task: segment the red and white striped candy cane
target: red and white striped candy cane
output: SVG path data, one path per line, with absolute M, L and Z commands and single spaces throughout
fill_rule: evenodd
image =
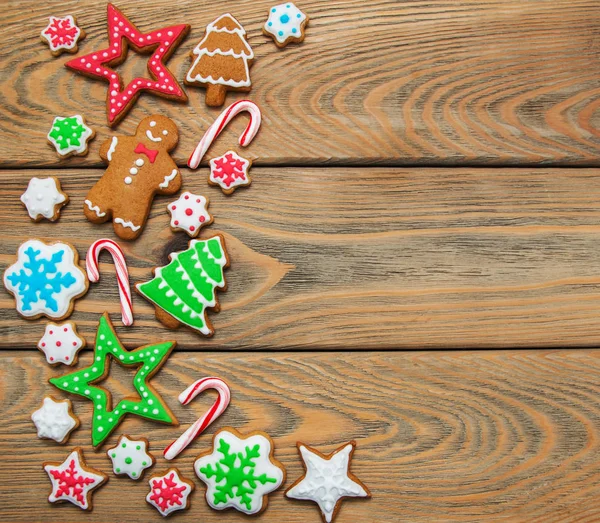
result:
M 125 326 L 129 326 L 133 324 L 133 317 L 131 291 L 130 287 L 128 270 L 123 252 L 117 243 L 109 239 L 101 239 L 94 242 L 88 250 L 86 257 L 86 269 L 88 277 L 91 282 L 98 282 L 100 279 L 98 263 L 99 255 L 102 250 L 107 250 L 111 255 L 114 261 L 117 277 L 122 315 L 122 321 Z
M 168 460 L 172 460 L 183 450 L 215 420 L 222 414 L 229 405 L 231 396 L 229 387 L 224 381 L 219 378 L 213 377 L 205 377 L 195 382 L 183 392 L 179 396 L 179 400 L 183 405 L 187 405 L 200 393 L 208 389 L 213 389 L 217 391 L 218 396 L 212 407 L 200 418 L 193 424 L 176 440 L 171 443 L 164 451 L 164 457 Z
M 225 110 L 221 114 L 208 129 L 188 160 L 188 166 L 193 169 L 197 168 L 208 149 L 213 142 L 232 119 L 241 112 L 248 112 L 250 116 L 250 120 L 246 129 L 239 139 L 239 143 L 243 148 L 249 145 L 259 130 L 261 123 L 261 113 L 259 107 L 254 103 L 248 100 L 241 100 L 234 103 Z

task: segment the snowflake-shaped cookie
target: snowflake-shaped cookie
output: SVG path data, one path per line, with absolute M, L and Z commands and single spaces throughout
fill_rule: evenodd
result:
M 263 33 L 272 38 L 277 46 L 281 48 L 292 42 L 298 43 L 303 41 L 305 36 L 305 28 L 310 18 L 305 14 L 292 3 L 289 2 L 272 7 L 270 10 L 268 19 L 263 28 Z
M 37 410 L 32 413 L 31 418 L 36 427 L 38 437 L 42 439 L 51 439 L 61 444 L 66 443 L 72 431 L 76 429 L 80 423 L 79 419 L 73 414 L 71 401 L 69 399 L 57 401 L 51 396 L 46 396 L 43 400 L 42 406 Z
M 88 280 L 83 270 L 79 267 L 77 251 L 69 244 L 61 242 L 47 244 L 40 240 L 32 239 L 21 244 L 18 251 L 18 260 L 4 272 L 4 284 L 7 290 L 15 296 L 17 312 L 28 319 L 33 319 L 43 315 L 56 320 L 63 319 L 70 315 L 73 307 L 73 301 L 87 292 L 88 286 Z
M 86 125 L 84 118 L 80 115 L 75 115 L 71 117 L 55 117 L 52 127 L 47 136 L 47 140 L 55 149 L 60 158 L 66 158 L 70 156 L 83 156 L 87 154 L 88 150 L 88 141 L 92 139 L 95 135 L 95 131 Z
M 207 210 L 209 203 L 208 199 L 203 196 L 194 194 L 190 192 L 184 192 L 177 200 L 169 204 L 167 208 L 171 216 L 171 220 L 170 225 L 173 230 L 183 230 L 191 237 L 196 237 L 199 233 L 201 228 L 213 222 L 213 217 Z
M 288 498 L 313 501 L 319 505 L 324 523 L 331 523 L 339 510 L 343 498 L 352 497 L 371 497 L 370 493 L 367 487 L 350 472 L 350 462 L 356 443 L 352 441 L 342 446 L 327 456 L 299 442 L 298 448 L 304 463 L 305 475 L 293 484 L 285 493 Z
M 84 510 L 91 510 L 92 506 L 92 501 L 91 499 L 92 491 L 102 485 L 108 478 L 105 474 L 95 469 L 86 467 L 81 448 L 75 448 L 63 463 L 44 463 L 43 466 L 49 477 L 52 484 L 52 490 L 48 498 L 49 503 L 63 502 L 68 501 Z
M 247 172 L 251 166 L 251 161 L 239 156 L 233 151 L 228 151 L 223 156 L 210 160 L 210 173 L 208 181 L 209 185 L 218 185 L 224 193 L 229 195 L 235 191 L 238 187 L 250 185 L 251 180 Z
M 149 444 L 148 440 L 144 438 L 136 439 L 131 439 L 126 435 L 122 435 L 119 440 L 116 446 L 108 449 L 107 454 L 111 460 L 113 465 L 113 470 L 116 475 L 128 475 L 131 479 L 136 480 L 140 479 L 145 469 L 152 467 L 155 462 L 155 458 L 147 452 Z
M 190 503 L 189 496 L 194 489 L 194 484 L 180 476 L 178 469 L 172 467 L 163 475 L 152 476 L 149 481 L 150 491 L 146 497 L 146 501 L 155 507 L 162 516 L 167 516 L 173 512 L 188 508 Z
M 51 221 L 57 221 L 61 208 L 68 203 L 69 198 L 61 189 L 60 181 L 56 177 L 40 178 L 34 177 L 29 182 L 27 189 L 21 196 L 21 201 L 26 208 L 31 219 L 38 222 L 45 218 Z
M 268 495 L 282 485 L 285 479 L 285 471 L 280 463 L 273 458 L 274 447 L 272 439 L 264 432 L 254 432 L 244 436 L 230 428 L 225 428 L 216 433 L 213 439 L 213 451 L 202 455 L 194 462 L 194 469 L 199 478 L 207 485 L 206 498 L 207 502 L 213 509 L 220 510 L 232 507 L 248 515 L 257 514 L 267 507 Z
M 48 25 L 41 33 L 42 41 L 49 46 L 52 55 L 58 56 L 64 52 L 75 53 L 78 51 L 78 41 L 85 37 L 85 32 L 78 27 L 73 16 L 69 15 L 64 18 L 50 16 Z
M 49 364 L 54 365 L 62 363 L 68 365 L 72 365 L 76 364 L 78 351 L 85 346 L 85 340 L 78 335 L 76 325 L 72 322 L 68 322 L 60 325 L 52 323 L 46 325 L 45 333 L 38 343 L 37 348 L 44 353 Z

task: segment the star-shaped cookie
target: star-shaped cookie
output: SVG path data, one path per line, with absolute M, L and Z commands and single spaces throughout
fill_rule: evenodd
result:
M 171 341 L 147 345 L 132 351 L 126 350 L 121 344 L 111 324 L 107 312 L 100 319 L 94 354 L 94 360 L 91 365 L 72 373 L 49 379 L 50 383 L 62 390 L 90 399 L 93 403 L 92 434 L 92 445 L 99 446 L 118 425 L 124 416 L 129 413 L 158 422 L 176 425 L 177 421 L 168 407 L 147 382 L 163 365 L 176 343 Z M 138 395 L 124 398 L 113 408 L 109 391 L 94 384 L 105 379 L 110 369 L 110 357 L 125 367 L 138 367 L 133 383 Z
M 370 491 L 359 479 L 350 472 L 350 463 L 356 444 L 353 440 L 343 445 L 327 456 L 301 443 L 296 444 L 303 460 L 305 475 L 295 482 L 285 493 L 288 498 L 313 501 L 318 504 L 321 511 L 323 522 L 331 523 L 340 509 L 343 498 L 352 497 L 371 497 Z
M 147 33 L 142 33 L 112 4 L 107 5 L 109 47 L 73 59 L 64 64 L 69 68 L 87 76 L 100 78 L 109 82 L 107 97 L 107 114 L 109 126 L 113 127 L 125 116 L 143 90 L 152 92 L 165 98 L 183 102 L 187 102 L 187 97 L 180 85 L 164 63 L 173 53 L 189 32 L 190 24 L 180 24 L 166 27 Z M 152 53 L 148 61 L 148 68 L 151 78 L 140 77 L 134 78 L 125 88 L 119 73 L 112 68 L 123 63 L 126 59 L 129 46 L 141 53 Z

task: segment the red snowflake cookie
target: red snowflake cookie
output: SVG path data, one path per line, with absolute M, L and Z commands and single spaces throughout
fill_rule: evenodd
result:
M 146 501 L 157 509 L 162 516 L 167 516 L 173 512 L 189 508 L 189 496 L 194 489 L 194 484 L 180 476 L 178 469 L 174 468 L 170 468 L 163 476 L 153 476 L 149 479 L 150 491 L 146 497 Z
M 233 151 L 228 151 L 223 156 L 210 160 L 210 173 L 208 181 L 209 185 L 216 185 L 220 187 L 223 192 L 228 195 L 234 192 L 239 187 L 251 185 L 251 181 L 248 172 L 253 162 L 238 155 Z
M 85 37 L 85 32 L 76 25 L 76 20 L 73 16 L 69 15 L 64 18 L 50 16 L 48 25 L 41 33 L 42 41 L 49 46 L 52 55 L 58 56 L 64 52 L 75 53 L 78 51 L 78 41 Z
M 81 448 L 76 447 L 69 455 L 63 463 L 44 463 L 43 466 L 50 479 L 52 486 L 52 490 L 48 498 L 49 503 L 64 502 L 70 502 L 84 510 L 92 510 L 92 501 L 91 499 L 92 491 L 102 485 L 109 478 L 105 474 L 97 470 L 86 467 L 83 457 Z

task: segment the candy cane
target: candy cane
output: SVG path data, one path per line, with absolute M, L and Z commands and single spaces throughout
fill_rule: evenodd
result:
M 260 110 L 256 104 L 248 100 L 241 100 L 234 103 L 225 110 L 221 114 L 208 129 L 190 157 L 188 161 L 188 166 L 193 169 L 197 168 L 208 149 L 213 142 L 232 119 L 241 112 L 247 111 L 250 116 L 250 120 L 246 129 L 239 139 L 239 143 L 243 148 L 249 145 L 259 130 L 261 123 L 261 114 Z
M 114 262 L 116 271 L 119 290 L 122 315 L 122 321 L 125 326 L 129 326 L 133 324 L 133 317 L 131 291 L 129 283 L 129 278 L 127 266 L 123 252 L 117 243 L 109 239 L 101 239 L 94 242 L 90 247 L 86 256 L 86 269 L 89 280 L 97 283 L 100 279 L 98 263 L 100 252 L 105 249 L 112 255 Z
M 195 382 L 179 395 L 179 400 L 183 405 L 187 405 L 200 393 L 208 389 L 213 389 L 218 392 L 218 396 L 212 407 L 200 418 L 193 424 L 176 440 L 171 443 L 164 451 L 164 457 L 168 460 L 172 460 L 183 450 L 215 420 L 222 414 L 229 405 L 231 396 L 229 387 L 224 381 L 219 378 L 213 377 L 206 377 Z

